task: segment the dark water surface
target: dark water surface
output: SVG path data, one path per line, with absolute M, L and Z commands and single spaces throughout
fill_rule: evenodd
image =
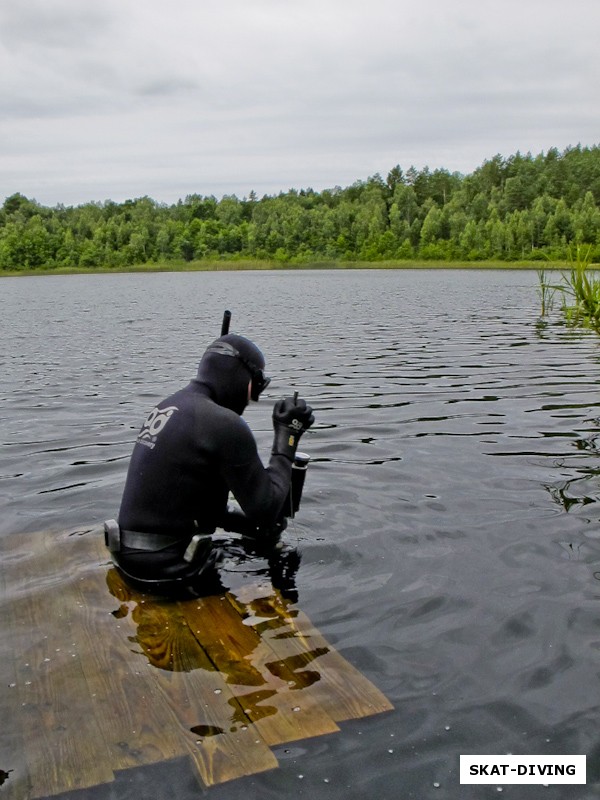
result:
M 275 749 L 281 768 L 206 791 L 215 798 L 479 798 L 498 796 L 499 788 L 459 786 L 458 759 L 460 753 L 587 754 L 588 787 L 504 786 L 502 797 L 597 798 L 600 775 L 600 409 L 600 343 L 594 335 L 569 331 L 557 317 L 540 327 L 535 272 L 332 271 L 71 276 L 4 279 L 0 282 L 1 392 L 0 536 L 90 524 L 116 514 L 133 439 L 155 402 L 187 382 L 204 347 L 218 334 L 223 308 L 233 309 L 233 329 L 254 338 L 264 350 L 273 379 L 265 399 L 246 413 L 265 457 L 271 442 L 271 402 L 296 388 L 314 403 L 318 420 L 301 445 L 312 457 L 301 513 L 287 535 L 304 556 L 298 575 L 299 604 L 329 641 L 392 700 L 394 712 L 344 724 L 340 733 Z M 72 797 L 188 800 L 199 795 L 192 775 L 174 764 L 138 769 L 133 777 Z

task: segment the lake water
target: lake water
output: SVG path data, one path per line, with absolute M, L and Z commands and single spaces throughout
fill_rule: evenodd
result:
M 600 341 L 593 334 L 566 329 L 557 313 L 540 325 L 536 272 L 407 271 L 303 271 L 55 276 L 0 280 L 1 395 L 0 537 L 92 524 L 116 514 L 133 440 L 152 405 L 188 381 L 205 346 L 218 335 L 224 308 L 233 310 L 232 330 L 253 338 L 265 352 L 272 383 L 263 399 L 246 413 L 265 458 L 271 445 L 271 402 L 296 389 L 315 406 L 317 422 L 301 444 L 312 457 L 300 513 L 285 535 L 303 554 L 297 581 L 299 606 L 341 654 L 381 689 L 395 706 L 394 712 L 344 724 L 340 733 L 278 748 L 279 769 L 208 790 L 215 799 L 303 797 L 320 798 L 481 798 L 499 796 L 497 786 L 459 786 L 460 753 L 587 754 L 588 786 L 504 786 L 502 797 L 593 798 L 600 792 L 600 459 Z M 141 768 L 124 780 L 72 797 L 105 800 L 190 800 L 199 794 L 178 764 Z

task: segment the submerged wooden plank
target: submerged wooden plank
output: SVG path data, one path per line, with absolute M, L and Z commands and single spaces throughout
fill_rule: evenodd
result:
M 364 717 L 393 710 L 393 706 L 384 694 L 355 667 L 346 660 L 338 651 L 331 647 L 305 614 L 300 611 L 294 619 L 295 627 L 295 635 L 301 634 L 305 639 L 309 638 L 313 647 L 330 646 L 329 651 L 318 661 L 318 668 L 324 681 L 314 685 L 315 697 L 325 704 L 334 719 L 340 721 Z M 330 702 L 334 696 L 336 701 Z
M 12 628 L 10 603 L 6 591 L 5 570 L 1 567 L 5 563 L 4 552 L 0 561 L 0 617 L 4 623 L 0 645 L 0 667 L 3 683 L 0 693 L 0 718 L 2 722 L 0 729 L 0 792 L 3 800 L 21 800 L 29 795 L 29 782 L 25 751 L 25 747 L 20 718 L 20 704 L 17 688 L 14 660 L 15 644 L 15 634 Z
M 137 592 L 128 587 L 110 564 L 99 528 L 66 533 L 29 535 L 2 542 L 2 574 L 14 623 L 11 636 L 16 638 L 15 680 L 18 716 L 24 727 L 28 773 L 9 795 L 3 785 L 1 793 L 14 800 L 40 797 L 112 781 L 114 771 L 188 755 L 204 785 L 208 786 L 277 767 L 276 757 L 267 746 L 338 731 L 337 721 L 388 711 L 393 707 L 379 690 L 332 648 L 307 617 L 272 588 L 243 587 L 232 594 L 175 602 Z M 15 701 L 1 705 L 14 714 Z
M 29 563 L 37 564 L 34 577 L 43 592 L 64 588 L 69 572 L 68 557 L 77 561 L 76 581 L 68 590 L 78 600 L 73 604 L 79 611 L 75 624 L 78 633 L 70 637 L 78 646 L 78 656 L 98 725 L 109 753 L 106 762 L 114 771 L 183 755 L 190 756 L 206 786 L 276 767 L 277 759 L 257 733 L 244 726 L 231 730 L 231 721 L 244 716 L 231 692 L 186 626 L 174 636 L 167 632 L 177 630 L 176 604 L 132 592 L 122 581 L 114 568 L 107 569 L 107 553 L 98 530 L 67 534 L 42 533 L 21 538 L 19 545 Z M 150 651 L 164 635 L 169 639 L 174 671 L 151 667 Z M 25 598 L 32 593 L 32 585 L 20 592 Z M 144 635 L 139 638 L 140 624 Z
M 110 581 L 110 575 L 116 572 L 110 563 L 100 532 L 93 530 L 72 542 L 81 555 L 89 559 L 90 569 L 79 584 L 82 607 L 80 638 L 84 643 L 87 656 L 83 661 L 84 671 L 96 706 L 98 719 L 109 751 L 112 765 L 115 770 L 158 762 L 187 754 L 187 747 L 174 724 L 167 724 L 171 716 L 169 709 L 165 715 L 164 705 L 155 680 L 142 654 L 133 652 L 130 636 L 135 627 L 128 620 L 129 609 L 123 606 Z
M 43 797 L 112 781 L 114 776 L 94 714 L 93 703 L 88 691 L 72 630 L 78 602 L 71 570 L 74 565 L 73 552 L 60 552 L 63 578 L 59 585 L 53 579 L 57 569 L 57 552 L 51 548 L 40 548 L 35 558 L 25 558 L 19 562 L 19 572 L 30 584 L 44 574 L 42 566 L 47 568 L 46 579 L 38 590 L 25 593 L 12 603 L 12 617 L 17 639 L 15 658 L 16 683 L 20 702 L 20 718 L 26 742 L 26 759 L 28 764 L 31 798 Z M 4 546 L 18 548 L 18 542 L 9 540 Z
M 191 629 L 219 670 L 227 675 L 227 682 L 236 687 L 236 697 L 249 721 L 270 745 L 278 744 L 338 731 L 338 727 L 324 709 L 307 697 L 300 703 L 290 690 L 290 682 L 294 683 L 294 677 L 289 670 L 283 669 L 278 673 L 265 667 L 274 658 L 274 654 L 251 627 L 244 625 L 243 620 L 225 596 L 205 597 L 199 602 L 181 604 L 182 610 Z
M 105 579 L 107 554 L 100 537 L 44 533 L 15 538 L 15 544 L 29 555 L 29 574 L 36 579 L 44 594 L 41 601 L 52 600 L 58 591 L 73 613 L 69 620 L 71 647 L 78 660 L 85 682 L 66 687 L 73 700 L 71 727 L 75 726 L 79 741 L 87 739 L 96 750 L 99 764 L 106 767 L 105 779 L 113 779 L 113 771 L 187 754 L 185 746 L 165 723 L 164 715 L 157 714 L 157 704 L 151 696 L 158 693 L 153 683 L 145 681 L 137 669 L 125 636 L 118 637 L 118 622 L 109 613 L 116 603 L 108 591 Z M 82 726 L 76 708 L 81 702 L 81 693 L 89 698 L 91 712 Z M 40 594 L 29 584 L 24 595 Z M 90 717 L 94 719 L 98 730 L 90 731 Z M 94 785 L 100 782 L 90 773 L 89 784 Z M 50 795 L 55 792 L 49 785 L 43 795 Z M 26 797 L 39 796 L 32 790 Z M 27 750 L 35 752 L 30 742 Z
M 187 754 L 191 757 L 203 782 L 208 785 L 275 768 L 278 762 L 262 738 L 244 724 L 243 713 L 233 693 L 190 631 L 177 603 L 135 591 L 125 584 L 113 567 L 108 571 L 107 582 L 110 593 L 121 602 L 122 624 L 133 623 L 129 630 L 148 662 L 154 667 L 149 674 L 155 692 L 171 714 L 173 730 L 177 730 Z M 106 550 L 100 536 L 92 540 L 85 536 L 78 545 L 92 557 L 106 558 Z M 160 708 L 161 715 L 168 718 L 165 708 Z
M 317 672 L 320 678 L 305 690 L 324 706 L 336 722 L 363 717 L 392 710 L 393 706 L 381 691 L 333 648 L 303 612 L 292 606 L 271 586 L 266 592 L 251 586 L 238 589 L 235 597 L 231 596 L 238 610 L 277 653 L 281 662 L 286 663 L 293 669 L 301 672 L 307 669 Z
M 162 700 L 143 656 L 131 653 L 131 644 L 128 640 L 129 626 L 111 614 L 120 608 L 106 586 L 105 567 L 86 574 L 79 582 L 78 587 L 81 606 L 78 629 L 74 637 L 81 644 L 80 661 L 93 702 L 94 712 L 108 752 L 109 763 L 114 770 L 155 763 L 187 754 L 187 748 L 173 725 L 166 724 Z
M 162 697 L 176 720 L 177 726 L 204 784 L 209 785 L 275 768 L 278 762 L 262 738 L 246 724 L 243 712 L 232 690 L 193 635 L 182 610 L 185 605 L 136 592 L 124 584 L 114 568 L 109 574 L 110 591 L 122 601 L 133 605 L 129 618 L 136 625 L 135 640 L 152 666 L 151 675 Z M 196 604 L 195 600 L 185 602 Z
M 189 753 L 203 783 L 208 786 L 276 768 L 278 764 L 277 759 L 262 738 L 247 725 L 233 724 L 237 703 L 232 703 L 222 714 L 222 678 L 217 672 L 191 673 L 163 672 L 156 677 L 158 685 L 181 727 L 181 733 L 187 737 Z
M 15 626 L 13 610 L 14 598 L 27 580 L 21 568 L 22 562 L 44 547 L 43 537 L 26 534 L 17 538 L 13 537 L 9 541 L 7 537 L 0 540 L 0 589 L 2 601 L 0 607 L 0 613 L 3 624 L 2 639 L 0 650 L 1 670 L 4 679 L 0 699 L 0 718 L 2 722 L 0 729 L 0 795 L 7 800 L 20 800 L 31 797 L 31 784 L 22 727 L 22 704 L 17 687 L 17 678 L 15 656 L 20 650 L 22 639 L 22 628 Z

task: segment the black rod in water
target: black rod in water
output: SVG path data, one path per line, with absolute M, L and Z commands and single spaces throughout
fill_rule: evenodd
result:
M 229 333 L 229 330 L 231 318 L 231 311 L 225 310 L 223 317 L 222 325 L 221 330 L 221 337 Z

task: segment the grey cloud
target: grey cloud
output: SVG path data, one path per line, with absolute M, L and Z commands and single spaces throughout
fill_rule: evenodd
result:
M 199 88 L 198 82 L 193 80 L 174 77 L 170 78 L 156 79 L 140 85 L 136 90 L 140 95 L 150 97 L 166 97 L 177 96 L 183 94 L 188 94 L 195 91 Z
M 69 2 L 52 0 L 29 0 L 21 3 L 8 3 L 0 7 L 0 39 L 8 49 L 15 50 L 24 47 L 49 48 L 82 47 L 96 39 L 101 33 L 110 28 L 110 16 L 98 3 L 94 6 L 73 0 Z
M 577 0 L 578 14 L 567 14 L 559 0 L 504 0 L 503 4 L 468 0 L 420 0 L 419 5 L 393 0 L 306 0 L 301 4 L 291 0 L 173 0 L 167 5 L 157 0 L 104 0 L 94 4 L 79 0 L 16 0 L 0 7 L 0 135 L 7 144 L 0 154 L 3 191 L 21 191 L 49 203 L 149 195 L 168 202 L 191 192 L 220 194 L 341 185 L 376 172 L 385 172 L 396 163 L 469 172 L 492 155 L 594 142 L 597 137 L 596 111 L 600 84 L 593 26 L 580 24 L 582 18 L 593 19 L 597 0 Z

